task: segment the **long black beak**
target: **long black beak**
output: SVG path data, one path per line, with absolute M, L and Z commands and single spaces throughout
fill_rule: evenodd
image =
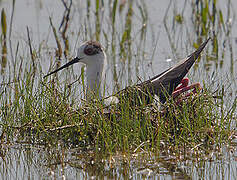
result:
M 74 64 L 74 63 L 78 63 L 82 58 L 79 58 L 77 57 L 75 58 L 66 64 L 59 68 L 54 71 L 53 71 L 48 74 L 44 76 L 44 78 L 53 74 L 61 70 Z

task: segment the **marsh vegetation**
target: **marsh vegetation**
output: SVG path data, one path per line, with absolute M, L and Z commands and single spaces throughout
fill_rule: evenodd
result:
M 108 178 L 138 179 L 151 177 L 158 178 L 186 178 L 230 179 L 236 177 L 236 102 L 236 63 L 235 58 L 236 36 L 235 11 L 236 3 L 230 0 L 222 1 L 208 0 L 178 2 L 174 1 L 149 2 L 144 0 L 124 0 L 64 1 L 46 2 L 39 0 L 33 2 L 20 4 L 16 0 L 0 2 L 4 8 L 1 8 L 1 50 L 0 101 L 0 154 L 1 176 L 6 179 L 41 178 Z M 178 105 L 171 99 L 161 106 L 154 104 L 135 106 L 128 101 L 121 101 L 119 105 L 113 105 L 108 108 L 99 100 L 87 102 L 85 98 L 85 66 L 77 65 L 51 77 L 42 78 L 49 72 L 57 68 L 74 57 L 78 46 L 84 41 L 92 39 L 98 41 L 103 44 L 109 60 L 109 67 L 107 71 L 105 92 L 106 96 L 118 91 L 129 85 L 138 83 L 170 67 L 191 53 L 205 40 L 210 37 L 212 39 L 191 71 L 188 75 L 192 82 L 199 81 L 204 88 Z M 35 7 L 28 13 L 36 13 L 35 17 L 29 20 L 24 18 L 25 12 L 21 11 Z

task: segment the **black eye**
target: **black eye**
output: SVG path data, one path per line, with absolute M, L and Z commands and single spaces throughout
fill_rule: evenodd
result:
M 93 48 L 91 47 L 85 47 L 84 52 L 86 55 L 92 55 L 96 54 Z
M 98 42 L 92 41 L 88 41 L 86 44 L 85 48 L 84 49 L 84 54 L 88 55 L 89 56 L 95 55 L 96 54 L 100 54 L 98 53 L 102 52 L 102 48 L 100 44 Z

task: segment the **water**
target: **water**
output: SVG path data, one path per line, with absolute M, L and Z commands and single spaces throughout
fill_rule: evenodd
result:
M 168 9 L 169 2 L 163 0 L 153 6 L 154 2 L 141 3 L 144 1 L 133 2 L 134 12 L 132 24 L 132 40 L 134 43 L 131 50 L 133 54 L 132 59 L 129 64 L 118 56 L 120 52 L 119 43 L 123 34 L 126 14 L 121 12 L 121 16 L 116 16 L 116 19 L 115 52 L 111 52 L 111 23 L 109 19 L 109 10 L 105 2 L 105 7 L 101 12 L 101 42 L 106 48 L 110 66 L 107 72 L 107 84 L 109 91 L 106 93 L 110 94 L 114 89 L 111 88 L 114 81 L 114 74 L 117 74 L 118 79 L 116 83 L 122 88 L 130 84 L 137 82 L 137 77 L 143 80 L 161 72 L 177 62 L 177 60 L 184 58 L 193 51 L 192 42 L 197 38 L 193 36 L 194 30 L 190 15 L 190 2 L 184 1 L 180 3 L 172 3 Z M 29 26 L 32 45 L 39 56 L 37 60 L 44 67 L 41 73 L 46 74 L 49 70 L 49 66 L 55 63 L 55 57 L 54 57 L 56 45 L 55 39 L 49 21 L 51 16 L 54 26 L 58 29 L 62 20 L 64 9 L 63 3 L 56 1 L 39 1 L 23 1 L 24 3 L 16 1 L 13 21 L 12 26 L 12 54 L 14 55 L 17 49 L 17 44 L 19 41 L 19 55 L 29 59 L 29 50 L 26 27 Z M 227 38 L 224 33 L 217 33 L 219 41 L 219 62 L 211 61 L 207 61 L 204 56 L 195 75 L 190 76 L 197 81 L 207 80 L 213 72 L 219 76 L 222 76 L 224 82 L 226 76 L 235 77 L 235 53 L 233 50 L 236 49 L 235 36 L 236 32 L 235 13 L 234 11 L 237 3 L 234 0 L 231 5 L 231 12 L 228 22 L 232 23 L 231 33 Z M 86 40 L 91 39 L 95 39 L 95 16 L 93 11 L 90 12 L 90 19 L 86 18 L 87 13 L 86 4 L 81 1 L 73 2 L 72 14 L 72 18 L 68 32 L 68 36 L 70 43 L 70 48 L 69 57 L 76 56 L 76 47 Z M 8 22 L 10 21 L 12 6 L 12 2 L 4 1 L 0 4 L 5 8 Z M 175 23 L 172 18 L 176 14 L 183 13 L 184 20 L 182 24 Z M 225 21 L 227 17 L 227 3 L 220 1 L 217 7 L 225 6 L 221 8 Z M 148 15 L 148 20 L 143 23 L 138 6 L 144 8 Z M 81 65 L 74 65 L 75 70 L 79 75 Z M 141 32 L 143 24 L 147 27 L 142 38 Z M 144 41 L 141 48 L 139 45 L 140 37 Z M 233 71 L 231 75 L 227 75 L 226 71 Z M 167 28 L 164 27 L 164 19 L 166 19 Z M 104 33 L 108 35 L 109 42 L 105 38 Z M 223 61 L 223 67 L 220 68 L 220 61 Z M 209 56 L 212 56 L 209 44 Z M 212 31 L 211 29 L 208 36 L 212 36 Z M 209 72 L 205 71 L 206 67 L 209 67 Z M 235 78 L 231 81 L 235 85 Z M 62 57 L 64 63 L 66 57 Z M 12 61 L 8 61 L 10 67 Z M 230 52 L 230 45 L 233 51 Z M 167 17 L 165 16 L 167 10 Z M 231 44 L 229 45 L 227 39 Z M 167 61 L 169 58 L 171 62 Z
M 237 174 L 236 173 L 236 153 L 229 149 L 225 152 L 224 157 L 221 152 L 211 151 L 205 155 L 206 159 L 197 160 L 196 158 L 190 159 L 186 159 L 181 155 L 179 160 L 177 156 L 173 156 L 172 153 L 168 154 L 164 152 L 160 154 L 159 158 L 154 155 L 145 153 L 135 153 L 131 156 L 118 154 L 110 157 L 103 157 L 103 155 L 96 154 L 89 151 L 81 153 L 79 149 L 72 149 L 69 151 L 65 149 L 61 148 L 56 149 L 52 148 L 47 148 L 39 146 L 19 145 L 20 146 L 2 147 L 2 151 L 7 155 L 2 158 L 1 167 L 1 177 L 4 179 L 23 179 L 27 178 L 32 179 L 81 179 L 95 179 L 99 178 L 110 179 L 116 179 L 120 178 L 125 179 L 142 179 L 140 178 L 164 179 L 235 179 Z
M 105 158 L 92 153 L 79 152 L 75 149 L 54 148 L 38 146 L 25 145 L 21 142 L 15 145 L 1 145 L 0 153 L 1 157 L 0 164 L 1 178 L 6 179 L 52 179 L 56 178 L 77 179 L 89 178 L 94 179 L 98 178 L 113 179 L 117 178 L 128 179 L 139 179 L 143 178 L 164 179 L 180 178 L 207 179 L 237 179 L 236 144 L 231 147 L 227 147 L 218 151 L 214 150 L 199 160 L 197 158 L 187 159 L 181 156 L 179 160 L 167 152 L 158 158 L 155 154 L 139 154 L 135 153 L 130 156 L 124 156 L 120 154 Z M 121 88 L 138 81 L 137 76 L 143 80 L 161 72 L 176 63 L 178 59 L 184 58 L 194 50 L 192 45 L 199 37 L 192 22 L 189 1 L 173 1 L 168 8 L 170 2 L 163 0 L 156 1 L 152 0 L 133 2 L 133 11 L 131 37 L 131 50 L 125 49 L 125 53 L 132 53 L 130 62 L 121 53 L 120 41 L 124 33 L 124 27 L 126 23 L 126 11 L 116 16 L 115 26 L 117 30 L 112 30 L 108 4 L 104 2 L 106 7 L 100 11 L 100 22 L 101 26 L 100 41 L 105 47 L 109 60 L 109 65 L 107 78 L 108 94 L 112 93 L 116 87 Z M 28 0 L 16 1 L 11 36 L 12 50 L 8 49 L 8 59 L 5 71 L 0 77 L 1 83 L 10 77 L 13 70 L 8 67 L 14 64 L 11 54 L 14 56 L 17 49 L 17 43 L 19 43 L 18 57 L 29 60 L 23 63 L 23 67 L 28 67 L 31 62 L 26 27 L 29 26 L 32 47 L 37 54 L 36 62 L 42 66 L 43 71 L 39 70 L 38 75 L 45 75 L 55 63 L 55 50 L 57 46 L 49 21 L 50 16 L 55 27 L 59 28 L 65 9 L 61 1 L 52 0 L 48 1 L 38 0 L 32 1 Z M 232 0 L 229 18 L 226 0 L 220 0 L 217 5 L 222 11 L 224 20 L 232 25 L 228 37 L 222 28 L 210 29 L 209 36 L 212 36 L 214 31 L 219 41 L 218 52 L 218 61 L 207 59 L 206 55 L 216 58 L 210 43 L 196 70 L 192 69 L 189 76 L 193 81 L 212 82 L 217 80 L 216 88 L 220 82 L 230 86 L 229 93 L 233 94 L 229 98 L 235 97 L 236 89 L 235 79 L 236 75 L 236 42 L 237 26 L 235 18 L 237 2 Z M 71 21 L 67 32 L 70 44 L 69 57 L 76 56 L 76 47 L 85 40 L 96 39 L 96 20 L 94 3 L 91 4 L 91 10 L 88 15 L 85 0 L 74 1 L 71 16 Z M 8 23 L 10 21 L 12 6 L 12 1 L 1 1 L 1 7 L 5 9 Z M 80 74 L 82 65 L 76 65 L 69 81 L 74 81 Z M 182 24 L 173 21 L 173 17 L 183 12 L 184 19 Z M 148 19 L 144 22 L 139 8 L 143 8 L 143 13 L 148 15 Z M 62 84 L 66 81 L 64 76 L 67 72 L 61 72 Z M 66 58 L 62 56 L 62 61 L 66 63 Z M 18 61 L 16 70 L 22 63 Z M 167 28 L 163 25 L 166 18 Z M 1 64 L 1 70 L 5 66 Z
M 125 179 L 139 179 L 143 178 L 164 179 L 188 179 L 236 179 L 236 163 L 234 157 L 236 157 L 236 152 L 230 151 L 226 151 L 226 154 L 220 156 L 221 152 L 212 151 L 205 155 L 207 159 L 198 161 L 196 158 L 190 159 L 186 159 L 180 155 L 180 159 L 179 159 L 171 154 L 161 153 L 158 159 L 155 155 L 144 153 L 135 153 L 130 157 L 119 154 L 108 158 L 89 152 L 81 152 L 77 149 L 73 149 L 69 151 L 62 148 L 55 149 L 53 148 L 45 148 L 40 146 L 18 145 L 20 146 L 3 147 L 1 152 L 5 152 L 7 155 L 2 159 L 1 166 L 1 177 L 4 179 L 23 179 L 27 178 L 32 179 L 65 179 L 93 179 L 95 178 L 116 179 L 120 178 Z

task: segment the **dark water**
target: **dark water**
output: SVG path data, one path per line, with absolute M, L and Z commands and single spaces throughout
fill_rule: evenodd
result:
M 99 178 L 110 179 L 120 178 L 125 179 L 199 179 L 237 179 L 237 165 L 236 161 L 237 155 L 236 145 L 211 152 L 201 159 L 186 159 L 181 156 L 179 161 L 176 156 L 166 153 L 158 157 L 153 154 L 141 153 L 135 153 L 128 156 L 119 154 L 112 157 L 104 157 L 88 152 L 80 152 L 76 149 L 70 150 L 60 147 L 51 149 L 39 146 L 23 145 L 1 145 L 0 153 L 1 179 L 95 179 Z M 119 45 L 124 29 L 126 12 L 116 16 L 114 41 L 112 44 L 112 31 L 108 4 L 104 1 L 105 7 L 101 9 L 100 19 L 101 29 L 100 41 L 104 46 L 108 55 L 109 65 L 107 72 L 108 95 L 114 90 L 115 82 L 119 82 L 120 88 L 137 81 L 137 77 L 147 79 L 176 63 L 178 59 L 184 58 L 194 50 L 193 43 L 200 37 L 195 30 L 192 20 L 191 1 L 175 1 L 171 2 L 164 0 L 148 0 L 144 1 L 133 1 L 132 40 L 131 61 L 121 60 Z M 39 74 L 46 74 L 49 70 L 49 66 L 55 62 L 55 54 L 56 44 L 49 21 L 50 16 L 55 26 L 59 28 L 63 15 L 64 7 L 61 1 L 52 0 L 48 1 L 36 0 L 16 1 L 12 25 L 11 42 L 12 50 L 8 49 L 8 59 L 5 71 L 0 77 L 0 84 L 8 78 L 14 63 L 11 57 L 17 50 L 17 46 L 19 42 L 19 49 L 18 56 L 29 61 L 23 62 L 23 66 L 29 66 L 30 58 L 26 27 L 29 26 L 32 46 L 38 53 L 37 63 L 43 67 Z M 229 35 L 218 26 L 210 31 L 208 36 L 212 37 L 215 30 L 218 41 L 218 60 L 207 60 L 206 55 L 215 56 L 212 51 L 212 43 L 210 43 L 196 69 L 193 68 L 189 75 L 191 80 L 214 84 L 216 88 L 220 83 L 230 85 L 229 92 L 232 96 L 226 98 L 231 100 L 235 96 L 236 90 L 236 50 L 237 28 L 236 17 L 237 1 L 232 0 L 229 10 L 227 0 L 218 1 L 218 7 L 222 12 L 225 23 L 231 26 Z M 76 55 L 76 47 L 85 40 L 95 39 L 96 20 L 94 3 L 91 4 L 90 18 L 87 17 L 86 0 L 73 1 L 70 27 L 68 31 L 70 46 L 69 58 Z M 8 23 L 10 21 L 12 6 L 12 1 L 1 1 L 1 7 L 5 9 Z M 183 23 L 175 23 L 173 17 L 181 13 L 183 17 Z M 75 77 L 79 76 L 81 65 L 76 65 L 74 69 Z M 139 8 L 143 8 L 143 13 L 147 13 L 147 18 L 144 22 Z M 115 52 L 111 48 L 114 42 Z M 0 64 L 2 69 L 6 65 Z M 64 57 L 62 62 L 66 62 Z M 143 33 L 143 27 L 146 27 Z

